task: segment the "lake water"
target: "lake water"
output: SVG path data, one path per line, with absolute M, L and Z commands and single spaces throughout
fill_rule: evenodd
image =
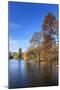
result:
M 54 65 L 56 64 L 53 65 L 49 63 L 49 64 L 41 62 L 40 65 L 38 63 L 32 62 L 34 63 L 30 62 L 26 62 L 23 60 L 20 61 L 16 60 L 9 60 L 9 88 L 20 88 L 24 87 L 22 88 L 27 87 L 32 87 L 47 86 L 53 86 L 58 85 L 58 66 Z

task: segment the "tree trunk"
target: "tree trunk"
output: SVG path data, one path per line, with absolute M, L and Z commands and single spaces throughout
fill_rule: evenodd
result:
M 39 56 L 39 79 L 40 77 L 40 53 L 38 54 Z
M 40 52 L 39 54 L 39 66 L 40 64 Z

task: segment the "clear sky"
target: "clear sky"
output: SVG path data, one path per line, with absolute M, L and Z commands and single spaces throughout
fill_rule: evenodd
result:
M 38 4 L 34 3 L 36 4 L 30 3 L 16 2 L 9 2 L 8 5 L 8 11 L 9 17 L 8 15 L 9 23 L 9 50 L 11 51 L 15 51 L 13 52 L 18 51 L 18 48 L 22 48 L 22 51 L 25 51 L 29 46 L 29 41 L 34 33 L 34 32 L 38 32 L 41 31 L 41 26 L 43 22 L 45 16 L 50 12 L 52 12 L 55 17 L 56 15 L 56 19 L 58 17 L 57 13 L 58 5 L 54 4 Z

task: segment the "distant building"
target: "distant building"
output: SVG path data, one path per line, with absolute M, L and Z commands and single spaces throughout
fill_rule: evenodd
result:
M 22 59 L 24 59 L 24 53 L 22 53 L 21 56 Z

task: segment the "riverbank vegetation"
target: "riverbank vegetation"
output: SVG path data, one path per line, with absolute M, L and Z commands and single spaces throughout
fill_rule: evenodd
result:
M 27 50 L 26 52 L 22 53 L 22 49 L 21 48 L 17 51 L 19 52 L 14 54 L 13 52 L 13 55 L 10 51 L 9 54 L 9 59 L 15 58 L 19 60 L 22 58 L 26 61 L 31 61 L 29 60 L 33 61 L 41 63 L 39 62 L 44 61 L 55 62 L 55 60 L 58 64 L 58 21 L 54 15 L 50 12 L 47 14 L 48 15 L 44 17 L 44 20 L 42 24 L 41 29 L 39 32 L 34 32 L 33 36 L 32 36 L 30 41 L 30 45 Z

